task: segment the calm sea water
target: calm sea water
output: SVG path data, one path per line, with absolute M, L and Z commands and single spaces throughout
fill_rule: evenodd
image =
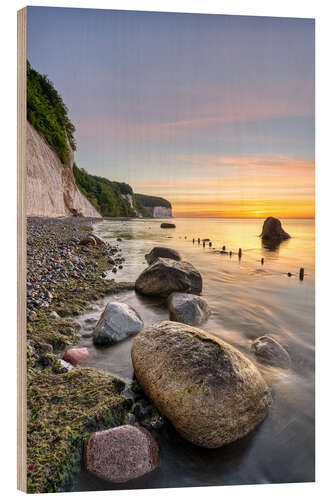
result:
M 119 281 L 134 281 L 146 266 L 144 255 L 155 245 L 169 246 L 178 250 L 184 260 L 191 262 L 202 274 L 204 287 L 202 294 L 211 306 L 212 315 L 203 328 L 237 347 L 255 362 L 272 388 L 274 403 L 263 423 L 246 438 L 218 450 L 206 450 L 187 443 L 169 425 L 155 435 L 160 445 L 161 467 L 149 475 L 120 485 L 99 480 L 83 470 L 76 476 L 73 487 L 76 491 L 95 490 L 195 486 L 314 481 L 314 382 L 315 344 L 314 333 L 315 225 L 313 220 L 282 220 L 284 229 L 293 237 L 276 248 L 265 248 L 259 237 L 264 220 L 228 219 L 173 219 L 176 229 L 160 229 L 161 220 L 145 220 L 135 219 L 125 221 L 105 220 L 96 224 L 94 232 L 111 243 L 121 236 L 120 246 L 126 261 L 122 270 L 109 276 Z M 80 345 L 90 347 L 94 356 L 86 363 L 127 379 L 131 379 L 133 372 L 130 355 L 133 338 L 104 349 L 94 347 L 90 338 L 82 338 Z M 288 371 L 267 367 L 257 362 L 250 351 L 251 340 L 268 333 L 286 347 L 292 358 L 292 369 Z M 132 291 L 116 295 L 116 299 L 130 304 L 140 313 L 146 325 L 168 318 L 168 312 L 163 300 L 138 296 Z M 85 320 L 97 320 L 109 298 L 105 298 L 94 305 L 94 310 L 79 318 L 84 333 L 90 333 L 95 325 Z M 211 238 L 213 248 L 192 243 L 192 238 Z M 218 253 L 223 245 L 235 253 L 231 256 Z M 305 268 L 305 279 L 300 281 L 298 275 L 300 266 Z M 242 248 L 242 259 L 238 258 L 238 248 Z

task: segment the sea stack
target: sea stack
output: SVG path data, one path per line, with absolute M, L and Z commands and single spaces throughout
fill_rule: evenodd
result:
M 279 219 L 273 217 L 269 217 L 264 221 L 262 232 L 260 236 L 263 240 L 275 242 L 280 242 L 290 238 L 290 235 L 283 230 L 282 225 Z

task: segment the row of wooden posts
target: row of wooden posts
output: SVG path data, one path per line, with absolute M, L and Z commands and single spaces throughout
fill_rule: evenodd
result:
M 303 281 L 305 272 L 303 266 L 299 271 L 299 278 L 302 282 Z M 211 249 L 212 245 L 212 242 L 207 238 L 206 238 L 202 240 L 203 245 L 204 249 L 207 241 L 208 242 Z M 233 253 L 232 251 L 227 252 L 226 250 L 226 246 L 224 245 L 223 244 L 221 253 L 229 253 L 230 257 Z M 239 260 L 242 256 L 242 249 L 240 248 L 239 247 L 238 254 Z M 265 264 L 264 263 L 264 259 L 262 256 L 261 261 L 261 265 Z M 200 244 L 202 239 L 198 238 L 197 240 L 198 244 Z M 196 242 L 195 238 L 192 239 L 193 244 Z M 293 275 L 289 272 L 288 273 L 287 272 L 288 276 L 289 276 Z M 187 239 L 186 235 L 184 239 Z

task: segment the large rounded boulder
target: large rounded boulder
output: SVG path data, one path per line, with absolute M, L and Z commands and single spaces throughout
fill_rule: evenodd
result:
M 143 427 L 131 425 L 124 425 L 103 431 L 94 432 L 89 437 L 86 443 L 84 453 L 84 460 L 86 469 L 97 477 L 117 483 L 125 482 L 129 480 L 134 479 L 154 470 L 159 464 L 159 449 L 157 443 L 151 434 Z
M 173 292 L 182 292 L 200 294 L 202 290 L 202 277 L 192 264 L 183 261 L 179 262 L 175 260 L 167 258 L 159 258 L 142 272 L 136 281 L 135 286 L 136 291 L 144 295 L 167 297 Z
M 281 344 L 271 337 L 265 335 L 261 337 L 256 339 L 253 343 L 251 348 L 252 350 L 260 361 L 266 364 L 287 369 L 291 364 L 291 360 L 289 354 L 284 347 L 281 346 Z
M 94 330 L 93 337 L 93 341 L 95 345 L 109 345 L 120 341 L 131 335 L 137 334 L 143 327 L 144 325 L 143 321 L 138 313 L 128 304 L 113 301 L 108 303 L 103 312 Z
M 173 292 L 168 298 L 167 302 L 171 320 L 195 326 L 200 325 L 206 321 L 210 314 L 210 309 L 207 302 L 200 297 L 192 294 L 177 292 Z
M 260 236 L 263 240 L 276 242 L 280 242 L 290 238 L 290 235 L 283 230 L 282 225 L 279 219 L 272 217 L 268 217 L 264 222 L 261 235 Z
M 167 417 L 179 433 L 187 440 L 197 445 L 208 448 L 216 448 L 234 441 L 246 435 L 264 419 L 272 400 L 269 388 L 256 366 L 234 347 L 200 329 L 171 321 L 163 321 L 142 330 L 134 340 L 132 348 L 132 359 L 136 376 L 145 393 L 163 415 Z
M 148 264 L 150 265 L 156 261 L 159 257 L 165 258 L 169 258 L 178 261 L 182 260 L 181 259 L 180 254 L 175 250 L 170 248 L 164 247 L 154 247 L 149 253 L 145 255 L 145 258 Z

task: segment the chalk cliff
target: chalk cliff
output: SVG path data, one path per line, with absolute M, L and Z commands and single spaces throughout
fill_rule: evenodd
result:
M 46 141 L 28 121 L 27 124 L 27 191 L 26 195 L 27 211 L 27 216 L 38 216 L 55 217 L 77 215 L 88 217 L 102 217 L 93 206 L 78 189 L 72 172 L 74 157 L 74 153 L 70 149 L 70 158 L 66 164 L 62 163 L 58 155 L 49 145 Z
M 150 217 L 155 218 L 168 218 L 172 217 L 172 208 L 160 206 L 146 206 L 145 208 L 149 213 Z

